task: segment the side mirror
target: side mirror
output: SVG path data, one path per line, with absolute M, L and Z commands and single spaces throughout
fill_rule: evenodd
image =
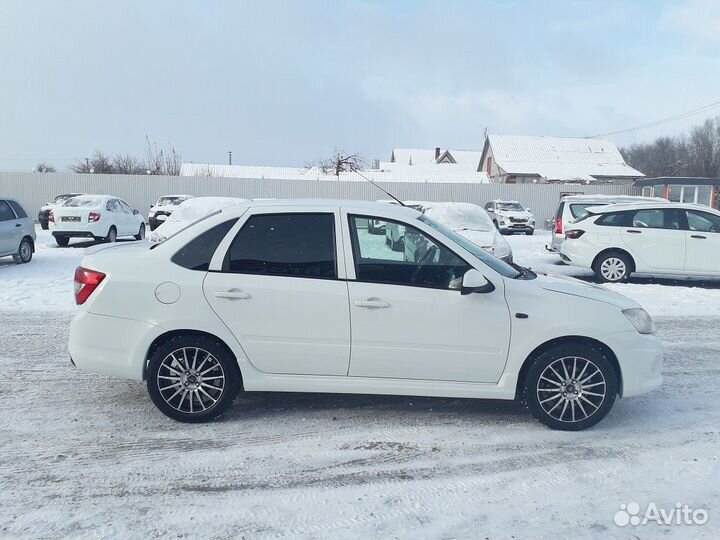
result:
M 154 208 L 154 206 L 156 205 L 152 204 L 150 205 L 150 209 Z
M 532 208 L 528 207 L 527 206 L 526 211 L 530 212 L 532 210 L 530 209 Z
M 133 212 L 134 215 L 138 215 L 139 213 L 140 212 L 136 209 L 134 209 Z
M 461 289 L 461 294 L 465 295 L 473 293 L 489 293 L 495 290 L 495 287 L 482 273 L 475 269 L 468 270 L 463 277 Z

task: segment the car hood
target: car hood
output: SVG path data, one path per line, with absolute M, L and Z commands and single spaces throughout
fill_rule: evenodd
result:
M 537 285 L 546 290 L 555 292 L 589 299 L 613 305 L 623 309 L 637 308 L 641 307 L 638 303 L 623 295 L 607 289 L 601 286 L 589 283 L 570 277 L 548 274 L 538 274 L 537 280 Z
M 155 206 L 151 209 L 150 210 L 151 214 L 153 212 L 164 212 L 171 213 L 178 208 L 179 205 L 170 205 L 166 206 Z
M 459 228 L 453 230 L 460 235 L 466 238 L 473 243 L 483 248 L 493 247 L 495 243 L 495 231 L 484 231 Z

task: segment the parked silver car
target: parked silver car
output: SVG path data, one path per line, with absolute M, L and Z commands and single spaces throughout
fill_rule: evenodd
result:
M 16 263 L 26 263 L 31 261 L 35 248 L 36 233 L 33 222 L 17 200 L 6 198 L 0 198 L 0 257 L 12 256 Z

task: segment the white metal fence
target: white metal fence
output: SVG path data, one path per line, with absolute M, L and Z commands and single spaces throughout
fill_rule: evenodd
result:
M 230 196 L 248 198 L 322 198 L 368 200 L 388 199 L 383 193 L 371 184 L 363 182 L 265 179 L 239 179 L 231 178 L 89 174 L 0 172 L 0 196 L 19 199 L 29 213 L 36 215 L 39 208 L 57 194 L 71 192 L 110 194 L 121 197 L 144 215 L 159 196 L 167 194 L 189 194 L 199 196 Z M 559 197 L 565 193 L 632 195 L 640 195 L 640 189 L 632 186 L 603 184 L 595 185 L 523 184 L 478 184 L 403 182 L 388 183 L 382 182 L 381 186 L 403 200 L 471 202 L 480 205 L 495 199 L 519 200 L 535 214 L 539 228 L 554 214 Z

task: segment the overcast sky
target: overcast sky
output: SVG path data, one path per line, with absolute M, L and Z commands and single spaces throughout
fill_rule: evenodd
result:
M 304 1 L 71 1 L 1 0 L 0 13 L 0 169 L 24 170 L 43 160 L 61 169 L 96 150 L 143 154 L 145 136 L 180 150 L 185 161 L 224 163 L 232 149 L 235 163 L 262 165 L 297 165 L 329 155 L 334 146 L 387 160 L 393 147 L 481 148 L 485 127 L 492 133 L 569 136 L 589 136 L 630 127 L 720 101 L 720 0 L 598 2 L 594 1 Z M 619 145 L 677 133 L 720 112 L 719 108 L 704 114 L 613 138 Z

